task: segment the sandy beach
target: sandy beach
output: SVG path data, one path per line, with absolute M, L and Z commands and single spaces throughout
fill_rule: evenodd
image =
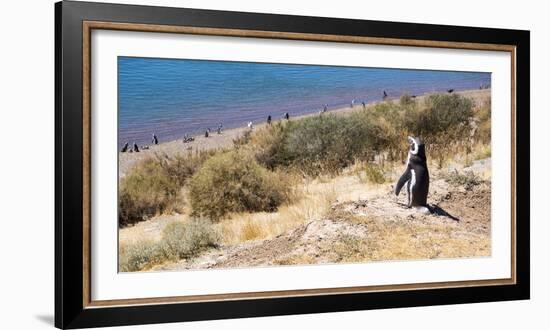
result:
M 198 135 L 194 136 L 194 141 L 187 143 L 183 143 L 182 139 L 175 140 L 161 143 L 157 145 L 149 145 L 149 149 L 142 150 L 138 153 L 125 153 L 119 152 L 119 177 L 123 177 L 137 162 L 148 157 L 152 157 L 156 154 L 164 154 L 171 155 L 195 152 L 203 150 L 220 149 L 226 148 L 232 146 L 235 139 L 243 135 L 250 128 L 246 127 L 240 127 L 231 129 L 223 130 L 220 135 L 215 131 L 211 132 L 208 138 L 203 135 Z M 491 95 L 491 89 L 483 89 L 481 90 L 475 90 L 459 91 L 454 93 L 469 97 L 478 105 Z M 364 109 L 360 102 L 353 107 L 345 107 L 328 111 L 330 113 L 339 114 L 343 114 Z M 290 120 L 294 120 L 311 116 L 320 115 L 317 113 L 310 114 L 294 117 L 290 113 Z M 254 130 L 264 127 L 267 123 L 263 122 L 261 123 L 254 123 Z M 420 101 L 430 94 L 426 94 L 417 97 L 416 100 Z M 381 101 L 367 104 L 367 108 L 381 102 Z M 399 101 L 397 99 L 390 101 Z M 277 122 L 277 119 L 272 122 Z

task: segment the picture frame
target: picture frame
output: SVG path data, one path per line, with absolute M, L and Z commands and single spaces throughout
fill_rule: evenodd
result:
M 59 328 L 77 328 L 126 325 L 329 312 L 529 299 L 530 279 L 529 205 L 530 201 L 530 152 L 529 129 L 530 105 L 530 39 L 528 31 L 312 17 L 112 4 L 63 1 L 55 4 L 55 144 L 56 148 L 55 163 L 55 325 Z M 428 49 L 476 50 L 508 53 L 511 59 L 511 100 L 511 121 L 509 125 L 511 140 L 510 179 L 511 195 L 510 204 L 505 206 L 510 210 L 510 277 L 473 280 L 463 280 L 417 283 L 280 290 L 210 294 L 149 296 L 144 298 L 95 300 L 91 296 L 94 283 L 91 256 L 95 251 L 92 245 L 92 158 L 92 105 L 94 101 L 92 90 L 92 32 L 102 30 L 165 34 L 267 39 L 271 40 L 374 45 Z

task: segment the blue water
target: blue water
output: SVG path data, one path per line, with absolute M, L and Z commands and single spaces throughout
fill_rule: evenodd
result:
M 264 122 L 269 114 L 275 119 L 279 119 L 288 111 L 291 117 L 320 111 L 325 103 L 332 109 L 348 105 L 354 98 L 357 104 L 381 100 L 383 91 L 387 92 L 390 98 L 400 96 L 405 93 L 417 95 L 434 91 L 478 89 L 480 85 L 490 84 L 491 73 L 416 70 L 330 66 L 191 60 L 118 57 L 119 145 L 135 141 L 139 144 L 149 144 L 152 133 L 156 133 L 161 142 L 180 138 L 185 134 L 201 134 L 208 128 L 215 130 L 220 122 L 224 128 L 242 127 L 249 121 L 256 123 Z

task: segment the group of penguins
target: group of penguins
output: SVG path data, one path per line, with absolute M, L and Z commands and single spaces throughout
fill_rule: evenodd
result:
M 129 147 L 129 142 L 126 142 L 123 147 L 122 146 L 121 152 L 140 152 L 140 149 L 144 150 L 149 149 L 149 146 L 142 146 L 141 148 L 136 144 L 138 143 L 134 142 L 132 148 Z M 153 134 L 151 143 L 155 145 L 158 145 L 159 142 L 157 137 L 156 134 Z
M 140 152 L 140 148 L 135 141 L 130 149 L 129 142 L 126 142 L 120 152 Z M 195 139 L 191 138 L 186 134 L 183 140 L 184 143 L 191 142 Z M 152 144 L 157 145 L 158 143 L 158 138 L 154 133 L 152 136 Z M 207 138 L 211 135 L 211 129 L 207 128 L 204 133 L 204 137 Z M 382 99 L 386 100 L 389 96 L 385 89 L 382 93 Z M 217 133 L 221 134 L 223 126 L 220 122 L 217 128 Z M 324 113 L 328 111 L 328 104 L 324 104 L 323 109 L 319 113 Z M 289 112 L 285 112 L 283 115 L 284 120 L 289 120 L 290 116 Z M 271 126 L 272 120 L 272 116 L 268 114 L 267 120 L 267 124 Z M 251 120 L 247 125 L 250 130 L 254 127 Z M 480 89 L 485 89 L 491 87 L 488 85 L 480 85 Z M 351 107 L 353 108 L 355 104 L 355 98 L 351 102 Z M 448 89 L 447 92 L 449 93 L 453 93 L 455 89 Z M 142 146 L 141 149 L 149 149 L 149 146 Z M 362 102 L 363 107 L 365 107 L 367 103 Z M 415 98 L 416 94 L 411 97 Z

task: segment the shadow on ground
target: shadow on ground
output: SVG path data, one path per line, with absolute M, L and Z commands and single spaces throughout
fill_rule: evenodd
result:
M 440 216 L 444 216 L 449 218 L 455 221 L 460 221 L 460 219 L 452 215 L 437 205 L 430 205 L 429 208 L 431 213 Z
M 48 325 L 53 326 L 54 326 L 54 316 L 50 314 L 43 314 L 41 315 L 35 315 L 35 318 L 40 321 Z

